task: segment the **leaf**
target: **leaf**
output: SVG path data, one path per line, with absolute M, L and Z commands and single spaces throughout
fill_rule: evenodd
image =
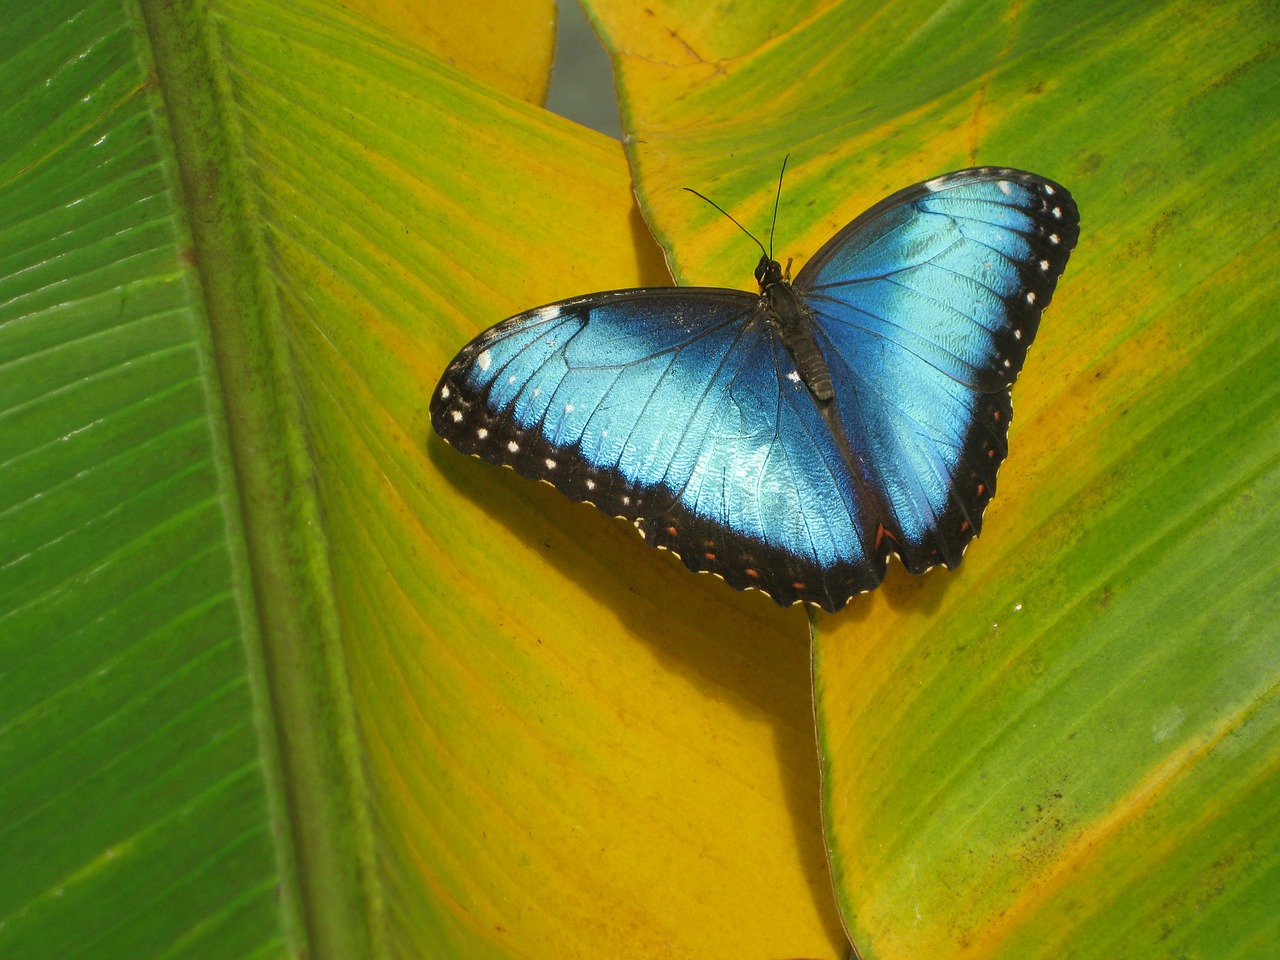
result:
M 556 7 L 553 0 L 491 4 L 485 15 L 478 15 L 475 7 L 416 3 L 411 0 L 348 0 L 347 8 L 364 16 L 396 36 L 417 45 L 454 67 L 504 92 L 539 106 L 545 102 L 550 82 L 555 42 Z
M 1275 90 L 1280 73 L 1251 6 L 1235 5 L 1196 22 L 1171 9 L 1152 14 L 1074 54 L 1041 114 L 1067 116 L 1088 145 L 1075 180 L 1087 231 L 1019 390 L 1012 459 L 974 557 L 954 584 L 926 585 L 873 601 L 858 627 L 837 625 L 818 647 L 829 822 L 845 912 L 871 956 L 1252 956 L 1280 935 L 1272 910 L 1280 835 L 1266 813 L 1278 797 L 1275 687 L 1280 669 L 1274 626 L 1277 467 L 1276 310 L 1275 198 L 1240 186 L 1265 178 L 1280 126 L 1257 122 L 1249 104 Z M 874 797 L 860 787 L 872 755 L 881 774 Z M 899 698 L 871 689 L 892 674 Z M 846 655 L 855 633 L 868 654 Z M 917 603 L 931 610 L 926 621 L 910 615 Z
M 427 398 L 449 355 L 481 327 L 526 305 L 580 289 L 652 281 L 657 269 L 645 237 L 638 261 L 628 178 L 617 145 L 451 81 L 435 67 L 428 85 L 394 64 L 363 69 L 356 84 L 329 77 L 315 53 L 293 44 L 291 60 L 266 73 L 268 31 L 246 17 L 227 24 L 228 40 L 253 67 L 233 93 L 248 117 L 246 151 L 258 159 L 270 255 L 279 283 L 312 443 L 374 822 L 374 842 L 393 917 L 389 937 L 409 955 L 563 955 L 574 950 L 655 952 L 666 942 L 695 953 L 705 945 L 830 941 L 804 868 L 823 859 L 816 822 L 804 837 L 778 830 L 758 844 L 742 845 L 739 823 L 774 831 L 803 789 L 816 805 L 816 770 L 803 750 L 807 774 L 792 783 L 773 739 L 811 743 L 804 662 L 794 656 L 782 690 L 762 684 L 776 658 L 777 627 L 728 659 L 722 636 L 744 617 L 710 630 L 724 610 L 714 601 L 659 612 L 648 589 L 627 590 L 657 575 L 639 538 L 606 518 L 428 442 Z M 724 802 L 738 813 L 718 828 L 699 814 Z M 315 132 L 297 128 L 300 101 L 321 118 Z M 324 131 L 328 143 L 322 161 L 308 155 Z M 780 876 L 790 882 L 788 897 L 773 894 Z M 671 582 L 685 577 L 669 565 L 660 574 Z
M 495 956 L 769 952 L 832 955 L 841 935 L 824 874 L 801 617 L 687 574 L 613 521 L 428 441 L 427 397 L 448 355 L 478 329 L 518 308 L 593 287 L 662 282 L 662 265 L 636 213 L 618 146 L 496 93 L 332 5 L 232 2 L 199 9 L 149 4 L 142 22 L 94 9 L 26 20 L 5 83 L 25 91 L 24 149 L 3 168 L 5 280 L 3 449 L 46 455 L 3 460 L 5 670 L 23 669 L 2 700 L 3 807 L 24 857 L 0 873 L 0 952 L 17 956 L 121 955 Z M 77 512 L 40 507 L 79 476 Z M 63 419 L 32 415 L 49 393 Z M 97 342 L 125 344 L 91 365 Z
M 212 390 L 203 317 L 183 261 L 191 249 L 173 209 L 175 189 L 131 23 L 121 9 L 101 4 L 79 13 L 31 8 L 6 25 L 0 57 L 7 147 L 0 166 L 0 577 L 0 795 L 6 856 L 0 874 L 0 953 L 10 957 L 135 955 L 159 946 L 214 956 L 220 951 L 279 952 L 288 918 L 275 903 L 282 865 L 277 859 L 253 703 L 260 672 L 248 665 L 240 638 L 253 634 L 252 601 L 235 590 L 246 569 L 227 464 L 218 454 L 217 439 L 225 430 Z
M 801 615 L 688 573 L 611 520 L 429 440 L 426 401 L 443 363 L 471 334 L 519 308 L 587 290 L 664 281 L 616 147 L 489 88 L 335 4 L 235 2 L 199 7 L 40 7 L 0 33 L 0 80 L 18 146 L 0 159 L 0 803 L 12 857 L 0 871 L 0 954 L 50 956 L 839 956 L 841 933 L 823 863 Z M 753 260 L 737 232 L 678 191 L 696 185 L 756 225 L 766 223 L 781 154 L 793 150 L 778 245 L 799 258 L 887 189 L 972 160 L 1006 160 L 1059 176 L 1080 194 L 1087 233 L 1018 388 L 1013 453 L 982 537 L 960 573 L 893 579 L 880 595 L 821 625 L 817 654 L 829 824 L 843 908 L 871 955 L 958 951 L 947 931 L 977 931 L 964 950 L 1125 949 L 1125 916 L 1183 921 L 1191 939 L 1221 925 L 1227 950 L 1266 942 L 1275 862 L 1272 712 L 1276 652 L 1265 627 L 1274 586 L 1273 458 L 1273 200 L 1263 191 L 1275 129 L 1253 107 L 1275 88 L 1274 55 L 1252 8 L 1017 8 L 955 5 L 850 10 L 844 5 L 633 11 L 620 61 L 638 190 L 682 277 L 741 285 Z M 1053 843 L 1055 823 L 954 818 L 981 790 L 974 749 L 999 773 L 1032 756 L 1046 762 L 1025 793 L 1069 768 L 1073 846 Z M 982 926 L 1010 885 L 989 884 L 970 915 L 946 900 L 943 881 L 979 882 L 964 842 L 1034 853 L 1006 926 Z M 1136 95 L 1162 124 L 1120 110 Z M 493 78 L 491 48 L 465 68 Z M 922 934 L 913 905 L 932 905 Z

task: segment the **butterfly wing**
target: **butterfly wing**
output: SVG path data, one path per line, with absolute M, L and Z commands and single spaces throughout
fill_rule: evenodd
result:
M 476 337 L 449 365 L 431 400 L 435 432 L 460 450 L 550 483 L 569 496 L 635 522 L 650 544 L 674 550 L 691 570 L 715 572 L 736 588 L 757 587 L 785 605 L 802 599 L 838 610 L 852 594 L 875 586 L 883 576 L 884 557 L 878 556 L 843 457 L 757 296 L 734 290 L 674 288 L 609 292 L 574 299 L 521 314 Z
M 908 569 L 917 573 L 939 563 L 954 567 L 980 526 L 982 515 L 995 490 L 996 473 L 1007 452 L 1007 433 L 1012 411 L 1009 387 L 1017 376 L 1080 230 L 1077 207 L 1068 192 L 1056 183 L 1023 171 L 982 167 L 945 175 L 896 193 L 851 222 L 804 266 L 793 285 L 815 318 L 815 336 L 832 372 L 840 421 L 876 495 L 878 520 Z

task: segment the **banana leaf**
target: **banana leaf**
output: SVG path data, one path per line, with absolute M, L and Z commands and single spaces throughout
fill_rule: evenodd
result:
M 544 4 L 493 4 L 472 12 L 322 2 L 90 3 L 48 0 L 0 26 L 0 851 L 0 956 L 351 957 L 844 956 L 848 929 L 864 956 L 1264 956 L 1277 940 L 1276 716 L 1277 288 L 1274 95 L 1280 83 L 1272 15 L 1265 6 L 900 4 L 594 5 L 589 12 L 615 59 L 626 148 L 541 111 L 554 18 Z M 960 571 L 891 579 L 838 615 L 812 618 L 688 572 L 615 520 L 450 450 L 430 434 L 426 404 L 444 363 L 470 335 L 522 308 L 589 290 L 672 282 L 718 283 L 746 285 L 754 250 L 736 228 L 679 190 L 693 185 L 762 233 L 782 157 L 790 152 L 777 249 L 800 262 L 835 229 L 891 189 L 972 162 L 1020 165 L 1062 180 L 1079 198 L 1085 231 L 1016 390 L 1011 455 L 983 529 Z

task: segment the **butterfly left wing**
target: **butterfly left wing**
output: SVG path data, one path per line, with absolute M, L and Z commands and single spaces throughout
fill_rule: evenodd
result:
M 1017 376 L 1079 232 L 1078 208 L 1064 187 L 1031 173 L 1001 168 L 975 168 L 939 177 L 895 193 L 854 220 L 822 248 L 799 272 L 793 287 L 814 317 L 816 338 L 832 374 L 841 421 L 870 488 L 880 496 L 876 517 L 909 571 L 917 573 L 939 563 L 954 567 L 980 526 L 983 512 L 994 493 L 997 471 L 1005 457 L 1012 410 L 1009 387 Z
M 635 522 L 651 545 L 672 549 L 691 570 L 714 572 L 738 589 L 759 587 L 785 606 L 801 599 L 839 610 L 852 594 L 875 586 L 883 576 L 885 559 L 865 521 L 867 504 L 860 501 L 841 454 L 756 295 L 731 290 L 668 287 L 595 294 L 532 310 L 491 328 L 464 347 L 445 372 L 430 402 L 434 430 L 459 450 L 550 483 L 569 496 Z

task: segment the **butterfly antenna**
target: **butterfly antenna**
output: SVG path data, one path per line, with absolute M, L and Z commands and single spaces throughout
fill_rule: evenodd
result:
M 774 236 L 780 200 L 783 178 L 789 158 L 789 154 L 785 155 L 779 176 L 778 185 L 775 201 L 775 205 L 770 233 L 770 241 L 768 255 L 770 260 L 773 260 L 773 254 Z
M 731 215 L 716 203 L 697 191 L 691 188 L 685 187 L 684 189 L 708 203 L 720 212 L 732 222 L 760 247 L 763 254 L 772 259 L 771 253 L 765 249 L 764 245 L 740 223 Z

